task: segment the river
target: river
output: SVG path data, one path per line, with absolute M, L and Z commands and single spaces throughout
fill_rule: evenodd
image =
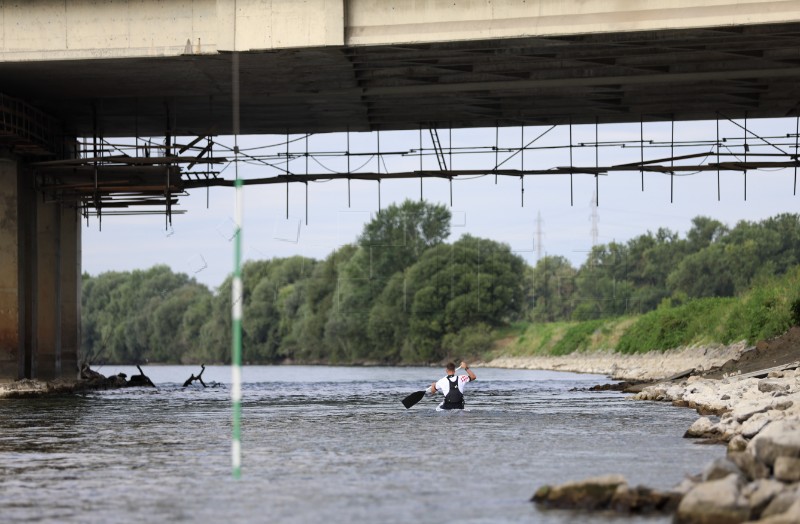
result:
M 229 397 L 230 367 L 208 366 L 202 377 L 207 384 L 219 383 L 219 387 L 180 386 L 198 366 L 150 366 L 142 368 L 158 387 L 109 390 L 68 397 L 0 400 L 0 513 L 4 522 L 127 522 L 438 523 L 446 519 L 469 523 L 669 522 L 669 518 L 634 518 L 540 510 L 528 500 L 539 486 L 611 473 L 623 473 L 630 483 L 667 489 L 725 452 L 723 446 L 699 446 L 681 436 L 697 415 L 691 410 L 658 403 L 631 401 L 623 393 L 574 391 L 607 381 L 602 376 L 542 371 L 474 369 L 479 378 L 465 392 L 469 412 L 436 412 L 437 401 L 427 397 L 407 411 L 399 400 L 443 376 L 442 370 L 431 368 L 373 368 L 282 366 L 248 366 L 243 369 L 242 477 L 233 481 L 230 463 L 231 410 Z M 99 372 L 137 374 L 135 368 L 106 366 Z

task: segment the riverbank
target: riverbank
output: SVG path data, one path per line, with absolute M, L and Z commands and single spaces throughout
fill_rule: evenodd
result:
M 622 354 L 611 351 L 597 351 L 577 352 L 562 356 L 523 356 L 517 357 L 501 356 L 480 364 L 480 366 L 514 369 L 535 369 L 608 375 L 611 379 L 618 380 L 650 381 L 663 379 L 688 370 L 699 372 L 711 371 L 732 361 L 740 360 L 744 354 L 755 348 L 742 342 L 726 346 L 721 345 L 683 348 L 661 352 L 656 351 L 640 354 Z
M 662 380 L 683 373 L 718 378 L 724 374 L 745 373 L 791 363 L 800 359 L 800 327 L 796 326 L 779 336 L 750 346 L 744 341 L 727 345 L 717 344 L 685 347 L 664 351 L 652 351 L 645 353 L 626 354 L 609 351 L 581 351 L 562 356 L 499 356 L 479 364 L 484 366 L 514 369 L 536 369 L 608 375 L 613 380 L 648 381 Z
M 701 416 L 687 429 L 685 437 L 726 444 L 727 456 L 708 465 L 703 472 L 666 492 L 660 492 L 644 487 L 629 487 L 624 478 L 614 475 L 554 486 L 542 486 L 531 499 L 544 507 L 608 510 L 631 513 L 661 512 L 675 514 L 674 522 L 686 524 L 756 522 L 764 524 L 800 523 L 800 328 L 795 327 L 779 337 L 750 346 L 743 345 L 686 348 L 653 355 L 575 354 L 565 357 L 536 357 L 528 359 L 497 359 L 487 364 L 508 367 L 530 367 L 600 373 L 627 380 L 652 380 L 691 370 L 688 378 L 660 381 L 645 387 L 632 398 L 639 400 L 662 401 L 696 409 Z

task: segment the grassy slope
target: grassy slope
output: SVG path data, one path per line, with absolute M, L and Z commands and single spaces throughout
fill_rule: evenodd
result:
M 563 355 L 574 351 L 611 350 L 626 353 L 633 353 L 669 349 L 683 346 L 720 343 L 726 344 L 746 340 L 750 343 L 780 335 L 794 325 L 800 324 L 800 267 L 785 275 L 762 282 L 739 298 L 707 298 L 692 300 L 677 306 L 665 305 L 644 315 L 581 322 L 519 323 L 497 334 L 497 341 L 489 357 L 506 356 Z

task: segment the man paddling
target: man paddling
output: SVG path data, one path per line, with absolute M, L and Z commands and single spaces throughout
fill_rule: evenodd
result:
M 459 409 L 464 409 L 464 401 L 463 392 L 467 383 L 476 380 L 476 376 L 470 369 L 466 362 L 461 361 L 459 369 L 464 369 L 467 375 L 456 375 L 456 368 L 453 362 L 448 363 L 445 369 L 447 375 L 438 381 L 433 383 L 428 391 L 433 394 L 440 390 L 445 396 L 445 400 L 441 403 L 439 407 L 444 410 Z

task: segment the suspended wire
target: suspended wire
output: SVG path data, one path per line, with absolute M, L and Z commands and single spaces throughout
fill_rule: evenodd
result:
M 314 133 L 308 133 L 308 134 L 297 136 L 299 137 L 293 139 L 272 144 L 260 146 L 256 146 L 249 148 L 240 148 L 239 150 L 240 152 L 247 151 L 252 151 L 256 150 L 265 149 L 282 146 L 302 140 L 314 135 Z
M 311 155 L 311 159 L 317 164 L 325 170 L 331 173 L 339 175 L 356 174 L 370 162 L 376 155 L 374 154 L 367 158 L 367 159 L 364 163 L 357 167 L 352 171 L 348 171 L 344 172 L 336 171 L 326 166 L 319 161 L 315 156 Z

